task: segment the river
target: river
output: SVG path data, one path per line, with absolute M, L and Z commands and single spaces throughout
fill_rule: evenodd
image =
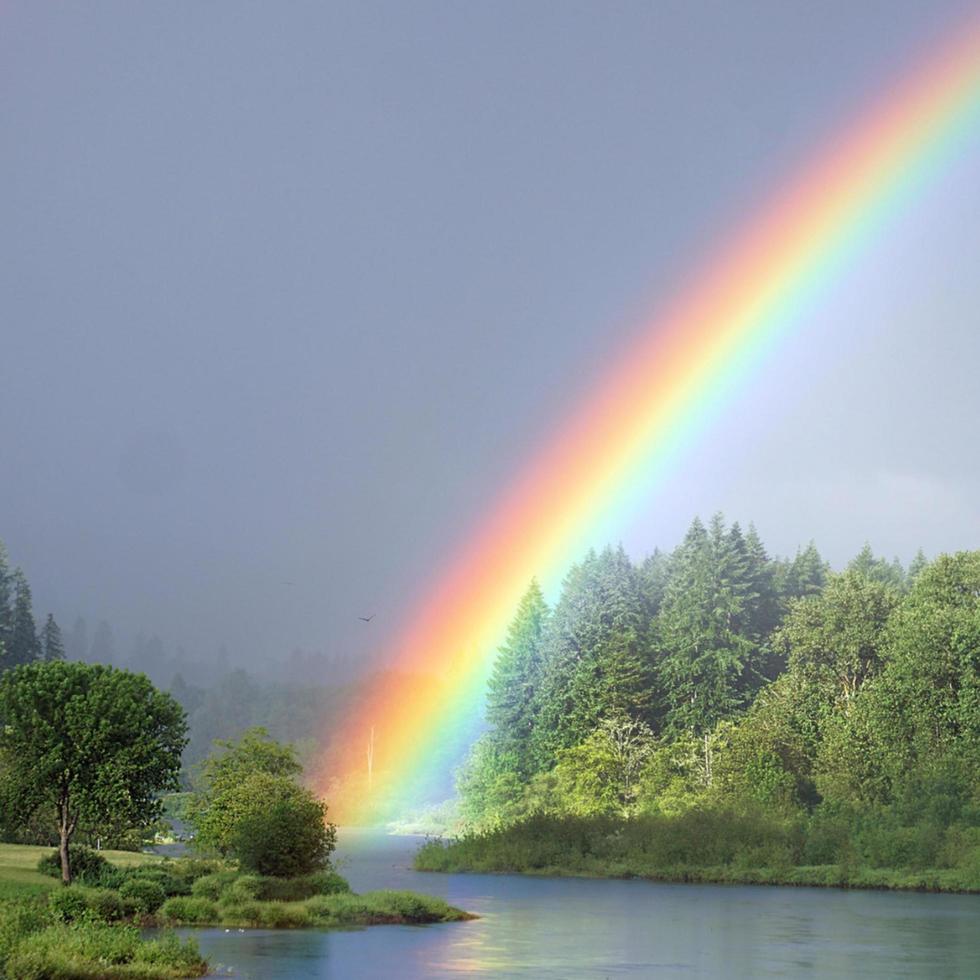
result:
M 258 980 L 299 980 L 303 978 L 396 978 L 400 980 L 467 978 L 533 978 L 539 980 L 586 978 L 763 977 L 980 977 L 980 896 L 966 896 L 770 887 L 677 885 L 637 881 L 535 878 L 512 875 L 421 874 L 410 869 L 418 839 L 342 830 L 337 854 L 342 871 L 357 892 L 386 887 L 428 892 L 482 916 L 478 920 L 429 926 L 381 926 L 355 931 L 192 930 L 216 973 Z

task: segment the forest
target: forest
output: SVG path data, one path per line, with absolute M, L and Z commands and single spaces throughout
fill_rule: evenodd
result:
M 418 854 L 417 867 L 636 874 L 692 880 L 756 880 L 893 885 L 906 880 L 916 886 L 980 889 L 980 552 L 963 552 L 926 561 L 920 552 L 907 569 L 864 548 L 841 572 L 832 572 L 812 543 L 790 560 L 771 559 L 753 527 L 728 526 L 719 514 L 706 526 L 696 519 L 673 553 L 656 552 L 636 566 L 620 547 L 590 553 L 570 571 L 553 609 L 533 581 L 517 609 L 495 664 L 487 695 L 487 729 L 458 775 L 461 836 L 455 841 L 432 841 Z

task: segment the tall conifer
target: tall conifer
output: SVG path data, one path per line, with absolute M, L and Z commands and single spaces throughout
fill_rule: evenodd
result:
M 528 772 L 528 748 L 534 724 L 535 697 L 539 687 L 541 671 L 541 643 L 550 612 L 535 578 L 522 598 L 508 630 L 506 641 L 499 650 L 488 685 L 487 704 L 487 720 L 491 728 L 490 738 L 499 754 L 513 754 L 517 770 L 523 773 Z

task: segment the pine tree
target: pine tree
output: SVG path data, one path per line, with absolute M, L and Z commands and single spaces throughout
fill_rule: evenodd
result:
M 651 619 L 659 613 L 670 574 L 670 557 L 656 548 L 653 553 L 644 560 L 639 570 L 640 587 L 647 604 L 648 615 Z
M 672 735 L 691 734 L 705 739 L 705 779 L 711 781 L 711 764 L 708 735 L 718 722 L 735 714 L 761 682 L 757 667 L 759 648 L 754 623 L 758 616 L 758 594 L 755 590 L 749 549 L 737 526 L 726 533 L 721 515 L 714 517 L 709 530 L 696 518 L 672 558 L 672 572 L 657 625 L 658 643 L 660 649 L 659 672 L 666 705 L 665 728 Z
M 6 549 L 2 541 L 0 541 L 0 659 L 4 656 L 5 651 L 9 648 L 13 624 L 12 591 L 12 576 L 10 571 Z
M 11 630 L 9 640 L 6 646 L 5 666 L 12 667 L 29 663 L 40 658 L 42 652 L 33 614 L 31 589 L 22 569 L 17 568 L 12 575 L 13 593 L 13 608 Z
M 929 564 L 922 548 L 919 548 L 909 565 L 906 575 L 906 584 L 907 588 L 911 588 L 914 584 L 922 572 Z
M 650 723 L 655 703 L 648 637 L 648 618 L 636 570 L 621 547 L 590 554 L 569 572 L 542 645 L 542 680 L 537 701 L 537 721 L 532 739 L 532 751 L 537 769 L 550 768 L 559 750 L 579 744 L 592 734 L 603 719 L 619 713 Z
M 65 659 L 65 650 L 61 630 L 51 614 L 48 615 L 41 634 L 41 644 L 43 660 L 49 661 Z
M 505 643 L 499 649 L 488 686 L 486 716 L 491 728 L 490 738 L 497 754 L 514 757 L 517 770 L 523 774 L 529 773 L 528 748 L 534 724 L 535 702 L 541 676 L 541 645 L 549 614 L 549 610 L 537 581 L 533 580 L 519 603 L 515 616 L 509 627 Z
M 782 592 L 784 599 L 801 598 L 819 593 L 826 583 L 828 567 L 821 557 L 812 540 L 805 549 L 799 552 L 785 570 Z
M 896 557 L 891 563 L 875 556 L 867 541 L 859 554 L 848 564 L 847 570 L 900 591 L 904 589 L 906 576 L 903 567 Z

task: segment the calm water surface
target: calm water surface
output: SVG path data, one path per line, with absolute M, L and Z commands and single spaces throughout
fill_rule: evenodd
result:
M 316 978 L 531 978 L 538 980 L 619 977 L 764 977 L 768 976 L 980 978 L 980 897 L 737 886 L 665 885 L 639 881 L 528 878 L 506 875 L 441 875 L 412 872 L 410 865 L 418 840 L 342 830 L 338 851 L 343 871 L 357 892 L 383 887 L 406 888 L 439 896 L 482 917 L 476 921 L 429 926 L 381 926 L 355 932 L 193 930 L 216 972 L 256 980 Z

